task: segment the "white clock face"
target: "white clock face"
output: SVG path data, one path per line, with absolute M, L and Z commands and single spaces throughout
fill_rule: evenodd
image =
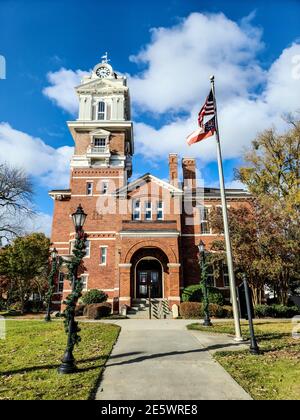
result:
M 96 71 L 96 75 L 101 78 L 109 77 L 111 73 L 110 69 L 105 66 L 100 66 Z

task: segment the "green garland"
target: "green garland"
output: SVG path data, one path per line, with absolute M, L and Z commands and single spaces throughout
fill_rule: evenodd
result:
M 201 276 L 201 288 L 203 293 L 204 299 L 204 311 L 206 314 L 209 310 L 209 302 L 207 294 L 207 286 L 206 288 L 207 276 L 208 266 L 209 264 L 205 261 L 206 262 L 202 265 Z
M 74 284 L 72 288 L 72 292 L 66 299 L 63 303 L 67 306 L 63 312 L 65 331 L 68 335 L 70 327 L 70 323 L 74 318 L 75 314 L 75 310 L 78 300 L 82 295 L 82 291 L 83 287 L 82 282 L 80 278 L 77 273 L 83 258 L 86 254 L 85 248 L 86 236 L 83 231 L 77 233 L 75 242 L 73 250 L 73 254 L 71 260 L 66 263 L 68 270 L 68 274 L 67 276 L 72 285 L 73 278 L 74 280 Z M 79 344 L 81 340 L 79 335 L 80 329 L 77 322 L 73 320 L 71 327 L 72 332 L 71 337 L 71 341 L 68 346 L 73 348 L 75 344 Z

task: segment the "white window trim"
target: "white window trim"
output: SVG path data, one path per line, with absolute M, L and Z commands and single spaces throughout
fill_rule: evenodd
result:
M 160 221 L 164 220 L 164 202 L 161 200 L 160 199 L 157 203 L 157 220 Z M 161 211 L 162 213 L 162 218 L 158 218 L 158 212 Z M 163 206 L 159 207 L 159 203 L 163 204 L 161 205 Z
M 153 219 L 152 202 L 150 201 L 145 201 L 145 208 L 144 206 L 145 212 L 145 221 L 152 221 Z M 146 215 L 148 211 L 150 211 L 151 217 L 149 218 L 146 217 Z M 149 204 L 150 204 L 150 207 L 146 206 Z
M 58 277 L 58 281 L 56 293 L 59 294 L 63 293 L 64 289 L 65 276 L 64 273 L 60 272 L 59 271 Z M 63 284 L 63 288 L 61 292 L 59 289 L 60 289 L 60 285 Z M 61 275 L 63 275 L 63 281 L 60 281 Z
M 99 98 L 99 99 L 96 103 L 96 120 L 98 121 L 109 121 L 112 120 L 113 108 L 113 102 L 110 100 L 106 100 L 103 98 Z M 104 118 L 103 120 L 98 119 L 99 111 L 99 103 L 102 102 L 105 104 L 104 111 Z M 108 106 L 110 106 L 110 113 L 111 111 L 110 119 L 108 120 L 108 113 L 107 115 L 108 110 Z
M 105 147 L 107 143 L 107 137 L 105 136 L 99 136 L 95 135 L 93 138 L 93 143 L 94 147 Z M 96 145 L 95 142 L 97 140 L 104 140 L 104 145 L 99 145 L 101 146 Z
M 211 228 L 209 228 L 209 232 L 207 233 L 203 233 L 201 228 L 201 224 L 204 223 L 210 224 L 209 223 L 209 215 L 211 211 L 211 206 L 208 206 L 203 204 L 198 207 L 199 209 L 200 226 L 201 234 L 204 235 L 212 235 L 213 233 Z M 208 217 L 207 219 L 202 219 L 202 212 L 201 210 L 202 208 L 207 209 L 207 213 Z
M 103 180 L 101 183 L 101 195 L 106 195 L 108 194 L 109 186 L 109 180 Z M 104 192 L 104 186 L 106 183 L 106 192 Z
M 89 274 L 83 274 L 79 277 L 82 279 L 82 277 L 86 277 L 86 288 L 85 286 L 82 290 L 86 292 L 86 291 L 90 290 L 88 288 L 89 278 Z
M 94 189 L 93 181 L 87 181 L 86 184 L 86 195 L 89 196 L 93 196 L 93 187 Z M 88 192 L 88 184 L 91 184 L 91 192 L 89 195 Z
M 132 208 L 132 217 L 133 221 L 140 221 L 141 219 L 141 201 L 138 199 L 134 200 L 133 199 L 132 205 L 133 203 Z M 137 201 L 139 202 L 138 211 L 139 217 L 137 218 L 134 217 L 134 215 L 136 207 L 135 205 Z
M 107 105 L 105 101 L 102 98 L 98 100 L 96 104 L 96 120 L 98 121 L 102 121 L 106 120 Z M 103 119 L 99 119 L 99 113 L 100 115 L 99 109 L 99 105 L 100 103 L 104 103 L 104 110 L 103 114 L 104 118 Z
M 100 247 L 99 245 L 100 255 L 100 261 L 99 266 L 104 267 L 102 266 L 107 266 L 107 259 L 108 245 L 101 245 Z M 102 254 L 102 249 L 105 249 L 106 250 L 105 257 L 105 263 L 103 263 L 101 262 Z

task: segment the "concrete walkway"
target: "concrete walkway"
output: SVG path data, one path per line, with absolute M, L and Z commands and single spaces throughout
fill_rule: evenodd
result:
M 237 344 L 231 338 L 221 335 L 214 335 L 198 332 L 190 332 L 185 327 L 191 321 L 181 320 L 138 320 L 122 320 L 114 322 L 122 327 L 121 332 L 118 340 L 107 363 L 99 389 L 96 396 L 98 400 L 226 400 L 247 400 L 251 398 L 213 358 L 210 352 L 227 348 L 240 348 L 245 344 Z

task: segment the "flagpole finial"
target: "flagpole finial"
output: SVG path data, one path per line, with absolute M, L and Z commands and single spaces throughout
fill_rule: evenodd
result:
M 213 82 L 214 82 L 214 75 L 211 75 L 210 77 L 210 81 Z

